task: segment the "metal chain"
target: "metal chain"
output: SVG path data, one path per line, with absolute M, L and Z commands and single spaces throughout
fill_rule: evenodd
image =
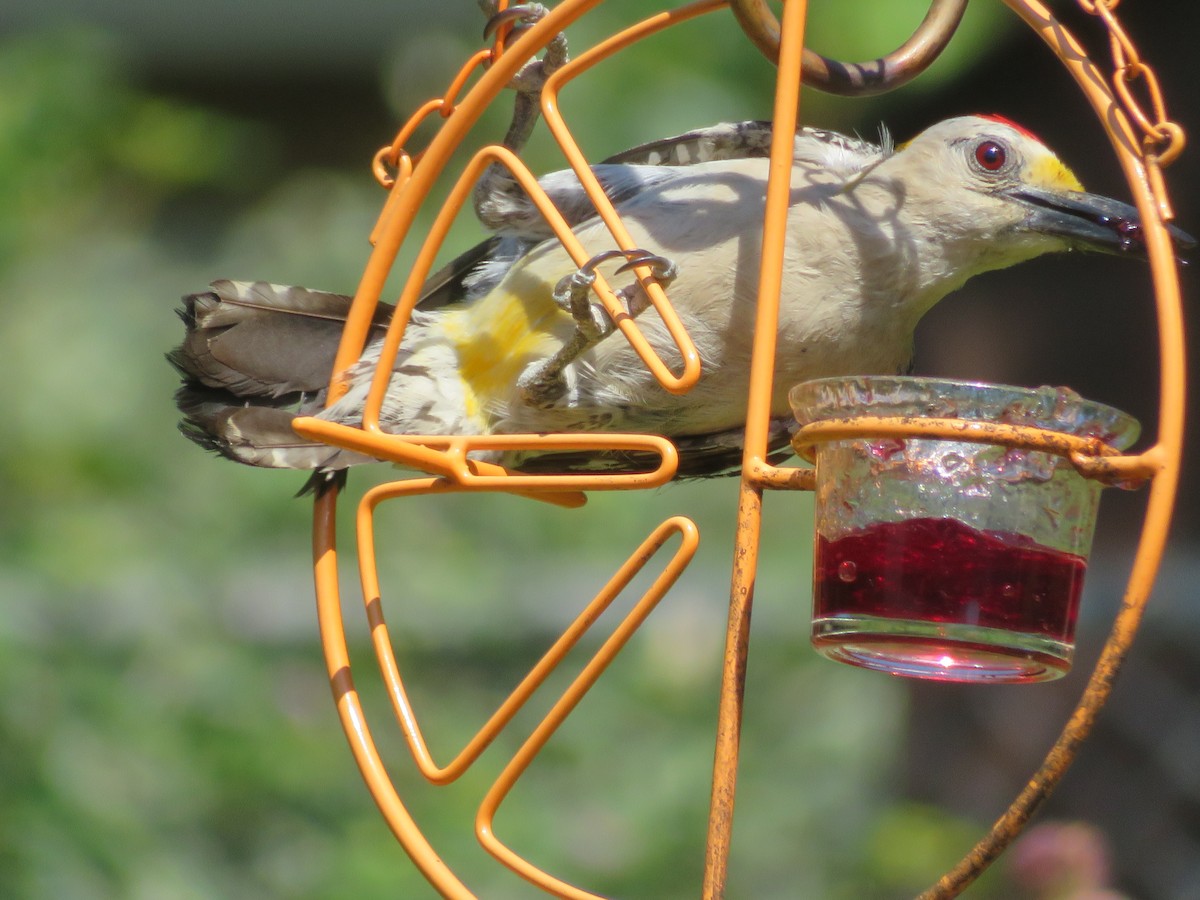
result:
M 1078 0 L 1080 7 L 1087 13 L 1101 19 L 1108 31 L 1113 65 L 1112 84 L 1123 109 L 1142 134 L 1141 149 L 1151 187 L 1164 220 L 1169 221 L 1173 218 L 1162 173 L 1182 152 L 1186 144 L 1185 132 L 1179 124 L 1168 117 L 1162 93 L 1156 73 L 1141 57 L 1136 47 L 1114 12 L 1121 0 Z M 1140 87 L 1141 101 L 1133 93 Z

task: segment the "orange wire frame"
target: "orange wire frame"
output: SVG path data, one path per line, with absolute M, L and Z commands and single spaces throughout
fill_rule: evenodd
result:
M 419 772 L 434 785 L 449 784 L 472 765 L 621 592 L 662 550 L 667 555 L 651 585 L 603 642 L 498 776 L 478 807 L 475 828 L 480 843 L 500 862 L 549 895 L 577 900 L 598 900 L 598 896 L 554 877 L 511 850 L 494 832 L 494 814 L 533 759 L 672 586 L 696 552 L 699 534 L 691 520 L 673 516 L 654 529 L 455 757 L 443 766 L 434 762 L 407 696 L 386 623 L 375 558 L 374 512 L 380 503 L 397 498 L 444 493 L 507 492 L 572 508 L 584 504 L 587 491 L 637 489 L 662 485 L 675 476 L 678 454 L 669 440 L 658 436 L 580 434 L 475 436 L 390 434 L 381 431 L 378 414 L 412 309 L 455 218 L 485 167 L 498 162 L 516 178 L 579 266 L 591 257 L 515 153 L 494 144 L 480 149 L 462 171 L 419 249 L 389 326 L 360 427 L 301 418 L 294 427 L 304 437 L 360 452 L 425 474 L 372 488 L 360 500 L 356 515 L 359 573 L 372 641 L 397 719 Z M 940 420 L 917 422 L 869 417 L 805 427 L 796 436 L 797 451 L 851 433 L 957 435 L 970 428 L 971 439 L 1042 448 L 1068 456 L 1082 473 L 1101 479 L 1150 479 L 1145 520 L 1121 610 L 1083 696 L 1042 765 L 992 828 L 967 855 L 920 898 L 956 897 L 1011 842 L 1068 768 L 1104 702 L 1140 622 L 1163 552 L 1180 470 L 1184 412 L 1185 368 L 1180 292 L 1166 221 L 1172 217 L 1160 169 L 1182 149 L 1183 132 L 1165 117 L 1155 82 L 1148 84 L 1155 118 L 1141 111 L 1129 83 L 1148 74 L 1111 12 L 1117 0 L 1078 0 L 1109 27 L 1117 69 L 1112 85 L 1070 32 L 1040 0 L 1003 0 L 1056 54 L 1079 85 L 1107 132 L 1141 215 L 1157 303 L 1161 375 L 1159 428 L 1155 443 L 1139 455 L 1115 456 L 1088 442 L 1062 440 L 1037 429 Z M 722 670 L 702 897 L 714 900 L 725 895 L 734 806 L 744 687 L 764 490 L 811 490 L 812 470 L 774 467 L 767 462 L 767 433 L 782 275 L 793 135 L 798 119 L 807 0 L 787 0 L 783 8 L 756 320 L 726 641 Z M 336 359 L 329 402 L 345 393 L 340 376 L 360 357 L 387 276 L 438 176 L 489 103 L 548 41 L 599 4 L 602 0 L 565 0 L 505 47 L 510 27 L 502 26 L 496 47 L 472 55 L 443 98 L 429 101 L 373 160 L 376 176 L 389 190 Z M 338 713 L 358 766 L 391 830 L 427 880 L 446 898 L 474 897 L 434 850 L 402 802 L 374 743 L 351 672 L 338 583 L 335 488 L 316 498 L 313 531 L 314 574 L 322 644 Z M 651 16 L 586 51 L 549 76 L 541 96 L 544 120 L 619 248 L 635 249 L 617 213 L 604 195 L 559 110 L 559 92 L 568 82 L 636 41 L 739 0 L 700 0 Z M 701 359 L 662 289 L 643 265 L 636 273 L 675 342 L 682 364 L 677 373 L 659 358 L 601 277 L 594 291 L 625 338 L 667 390 L 685 393 L 699 378 Z M 629 474 L 525 475 L 470 458 L 471 451 L 496 450 L 644 450 L 660 461 L 647 472 Z M 436 110 L 445 121 L 424 151 L 411 157 L 404 148 L 418 124 Z

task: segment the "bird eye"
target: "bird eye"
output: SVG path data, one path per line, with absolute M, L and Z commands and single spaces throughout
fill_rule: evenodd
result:
M 976 147 L 974 152 L 976 163 L 987 172 L 995 172 L 1001 169 L 1006 163 L 1007 155 L 1005 148 L 995 140 L 986 140 L 979 143 Z

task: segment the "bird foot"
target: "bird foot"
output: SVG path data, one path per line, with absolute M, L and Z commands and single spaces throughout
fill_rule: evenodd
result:
M 615 331 L 615 324 L 603 307 L 591 301 L 591 290 L 596 278 L 595 270 L 601 263 L 622 257 L 625 261 L 614 273 L 618 274 L 646 265 L 651 271 L 651 277 L 665 287 L 678 276 L 678 268 L 673 261 L 645 250 L 635 248 L 631 250 L 609 250 L 595 255 L 575 272 L 561 279 L 552 291 L 552 297 L 557 304 L 572 315 L 578 329 L 592 344 Z M 649 304 L 649 299 L 638 282 L 613 293 L 631 317 L 637 317 Z
M 569 60 L 566 36 L 560 31 L 547 44 L 542 59 L 532 59 L 523 66 L 508 85 L 520 94 L 539 96 L 547 78 Z M 495 0 L 481 0 L 481 5 L 489 17 L 485 25 L 483 34 L 484 40 L 489 40 L 504 24 L 513 23 L 508 40 L 514 40 L 548 14 L 548 8 L 540 3 L 522 3 L 497 11 Z
M 515 153 L 520 153 L 528 141 L 540 114 L 540 96 L 547 79 L 569 60 L 567 40 L 564 32 L 558 32 L 547 44 L 542 57 L 529 59 L 511 79 L 508 86 L 516 92 L 511 122 L 502 143 Z M 473 201 L 476 213 L 482 223 L 493 230 L 504 230 L 513 223 L 496 217 L 487 209 L 492 198 L 509 196 L 524 210 L 537 211 L 509 169 L 498 163 L 492 163 L 482 175 L 473 192 Z M 548 14 L 548 8 L 539 3 L 517 4 L 497 12 L 498 0 L 480 0 L 480 5 L 489 17 L 484 30 L 484 40 L 488 39 L 506 23 L 513 23 L 509 36 L 510 42 Z
M 524 403 L 537 406 L 550 405 L 567 391 L 564 370 L 583 353 L 616 330 L 616 325 L 603 306 L 592 302 L 590 294 L 596 278 L 596 267 L 612 259 L 624 259 L 624 263 L 616 270 L 617 274 L 647 265 L 653 278 L 665 287 L 678 275 L 677 265 L 669 259 L 642 249 L 605 251 L 594 256 L 576 271 L 559 280 L 552 293 L 554 302 L 571 314 L 576 326 L 575 332 L 553 356 L 531 367 L 518 378 L 518 388 Z M 614 293 L 629 315 L 634 318 L 649 305 L 648 297 L 638 282 Z

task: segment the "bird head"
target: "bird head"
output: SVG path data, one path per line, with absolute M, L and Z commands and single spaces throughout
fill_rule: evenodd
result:
M 960 261 L 976 272 L 1007 266 L 1049 252 L 1079 249 L 1107 252 L 1145 254 L 1139 212 L 1127 203 L 1085 191 L 1072 171 L 1032 133 L 997 115 L 950 118 L 931 127 L 900 148 L 880 169 L 896 167 L 905 192 L 906 218 L 919 218 L 921 226 L 949 248 L 956 247 L 974 258 Z M 1170 234 L 1178 246 L 1192 247 L 1196 241 L 1184 231 L 1169 225 Z

